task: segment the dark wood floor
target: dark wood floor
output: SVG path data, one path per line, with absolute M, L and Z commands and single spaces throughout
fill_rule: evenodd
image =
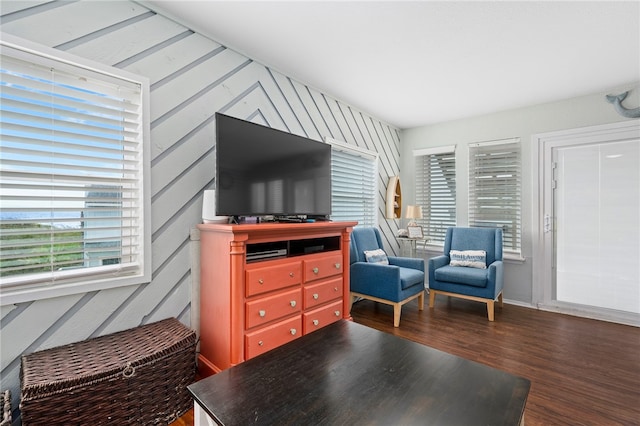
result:
M 438 296 L 434 310 L 418 311 L 416 300 L 403 307 L 400 328 L 394 328 L 392 307 L 368 301 L 360 301 L 353 306 L 352 313 L 354 321 L 459 356 L 527 378 L 532 382 L 525 413 L 525 425 L 640 425 L 640 328 L 552 313 L 507 304 L 502 308 L 496 308 L 495 322 L 487 322 L 485 304 Z M 190 411 L 173 425 L 193 425 L 193 413 Z

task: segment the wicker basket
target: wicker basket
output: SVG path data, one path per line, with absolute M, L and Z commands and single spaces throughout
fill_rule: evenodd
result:
M 0 396 L 0 405 L 2 408 L 2 418 L 0 418 L 0 426 L 10 426 L 12 423 L 11 395 L 9 390 L 4 390 Z
M 21 400 L 20 404 L 22 424 L 107 425 L 134 424 L 139 425 L 171 423 L 191 408 L 193 401 L 186 388 L 195 379 L 195 356 L 196 334 L 173 318 L 108 335 L 33 353 L 22 357 L 21 374 Z

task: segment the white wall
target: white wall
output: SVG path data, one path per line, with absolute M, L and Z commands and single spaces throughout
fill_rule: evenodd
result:
M 505 284 L 504 297 L 508 300 L 517 303 L 536 305 L 539 301 L 534 299 L 532 266 L 535 253 L 533 253 L 533 240 L 537 235 L 537 225 L 531 222 L 534 210 L 538 208 L 537 199 L 533 199 L 536 187 L 534 167 L 537 167 L 537 157 L 533 158 L 532 136 L 541 133 L 624 121 L 629 119 L 618 115 L 605 98 L 605 94 L 618 94 L 631 89 L 632 91 L 623 104 L 628 108 L 634 108 L 640 106 L 640 84 L 636 82 L 624 86 L 593 94 L 551 103 L 510 110 L 482 116 L 441 123 L 402 131 L 401 136 L 401 153 L 400 174 L 403 187 L 403 201 L 407 204 L 412 204 L 415 196 L 414 180 L 415 168 L 413 150 L 437 146 L 456 145 L 457 211 L 458 225 L 463 226 L 468 225 L 468 143 L 516 137 L 520 137 L 522 146 L 523 187 L 522 208 L 522 253 L 524 262 L 507 261 L 505 267 Z M 465 102 L 462 96 L 460 102 Z

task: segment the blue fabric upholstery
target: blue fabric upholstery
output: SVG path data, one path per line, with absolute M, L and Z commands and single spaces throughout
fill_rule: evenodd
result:
M 485 299 L 491 302 L 490 321 L 493 317 L 493 301 L 501 295 L 503 288 L 503 251 L 502 230 L 494 228 L 475 228 L 453 227 L 448 229 L 446 234 L 443 255 L 432 258 L 428 261 L 429 290 L 436 290 L 430 297 L 430 304 L 432 308 L 434 295 L 439 291 L 457 294 L 461 297 L 467 296 Z M 486 261 L 487 269 L 482 269 L 449 265 L 449 254 L 450 250 L 486 250 Z
M 379 249 L 384 249 L 381 237 L 377 228 L 369 227 L 356 227 L 352 231 L 350 249 L 350 288 L 353 292 L 395 303 L 402 303 L 424 291 L 425 274 L 425 263 L 423 259 L 397 257 L 388 255 L 389 265 L 367 263 L 364 251 Z

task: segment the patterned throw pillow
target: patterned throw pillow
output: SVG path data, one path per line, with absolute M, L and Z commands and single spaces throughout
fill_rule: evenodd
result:
M 375 249 L 377 250 L 364 251 L 365 256 L 368 263 L 376 263 L 385 265 L 389 264 L 388 258 L 385 252 L 381 249 Z
M 483 250 L 465 250 L 467 251 L 450 250 L 450 266 L 457 266 L 470 267 L 482 269 L 486 269 L 486 252 Z

